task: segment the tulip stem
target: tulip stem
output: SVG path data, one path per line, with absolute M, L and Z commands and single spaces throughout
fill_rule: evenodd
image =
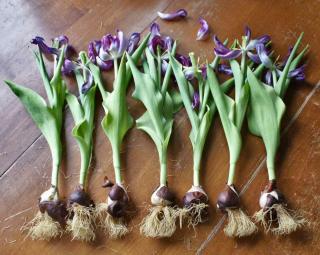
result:
M 231 185 L 234 183 L 234 179 L 236 164 L 234 163 L 230 163 L 229 169 L 228 182 L 228 183 L 226 184 Z
M 118 69 L 117 58 L 114 58 L 114 79 L 116 79 L 118 73 Z
M 163 147 L 161 151 L 159 151 L 160 167 L 160 185 L 162 185 L 166 186 L 167 184 L 167 156 L 166 147 Z

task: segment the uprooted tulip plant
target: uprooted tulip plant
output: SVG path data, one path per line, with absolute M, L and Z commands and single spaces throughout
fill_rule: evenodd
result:
M 184 208 L 180 210 L 180 226 L 182 225 L 182 221 L 186 221 L 188 226 L 192 225 L 193 227 L 207 219 L 208 215 L 208 195 L 204 190 L 200 182 L 200 176 L 201 160 L 207 136 L 216 108 L 215 104 L 210 95 L 210 89 L 206 82 L 205 70 L 201 70 L 197 62 L 193 53 L 189 53 L 190 57 L 191 67 L 188 63 L 184 66 L 178 62 L 175 58 L 170 55 L 170 64 L 173 70 L 180 92 L 184 106 L 191 124 L 190 140 L 193 148 L 193 182 L 191 188 L 188 190 L 183 198 L 183 204 Z M 222 86 L 222 90 L 227 91 L 233 84 L 233 80 L 229 79 Z M 189 80 L 191 78 L 196 81 L 198 85 L 198 91 L 194 91 L 193 86 Z M 217 57 L 209 68 L 217 68 L 218 58 Z
M 248 83 L 250 87 L 250 96 L 248 116 L 248 125 L 251 133 L 262 138 L 267 152 L 267 166 L 269 179 L 269 183 L 261 194 L 259 202 L 261 209 L 254 216 L 257 222 L 261 222 L 266 231 L 270 231 L 277 235 L 287 235 L 301 227 L 306 221 L 294 211 L 286 209 L 286 201 L 283 195 L 277 188 L 275 165 L 276 152 L 279 146 L 280 140 L 280 124 L 285 111 L 285 105 L 282 99 L 287 91 L 291 79 L 294 78 L 299 80 L 304 79 L 304 65 L 297 67 L 308 49 L 308 45 L 297 55 L 297 51 L 302 39 L 303 35 L 302 33 L 291 50 L 289 56 L 280 64 L 273 63 L 267 52 L 263 44 L 258 44 L 257 47 L 258 56 L 264 66 L 268 69 L 266 73 L 266 83 L 262 82 L 249 67 L 247 70 Z
M 68 203 L 69 218 L 67 222 L 67 231 L 70 232 L 74 240 L 89 241 L 93 241 L 95 238 L 94 226 L 95 206 L 88 192 L 88 178 L 93 147 L 94 114 L 95 106 L 95 101 L 96 85 L 93 81 L 92 76 L 88 67 L 88 58 L 85 52 L 81 52 L 79 55 L 79 61 L 72 63 L 74 72 L 78 86 L 79 94 L 79 99 L 71 93 L 66 93 L 66 99 L 74 120 L 75 124 L 74 128 L 72 130 L 72 134 L 79 146 L 81 162 L 80 169 L 80 175 L 79 184 L 69 198 Z
M 113 162 L 115 178 L 115 184 L 106 177 L 103 186 L 105 188 L 111 187 L 108 195 L 106 203 L 101 203 L 96 206 L 96 217 L 98 224 L 110 238 L 120 238 L 129 232 L 126 225 L 126 221 L 129 199 L 128 195 L 121 172 L 121 166 L 120 153 L 121 145 L 126 133 L 133 125 L 133 120 L 128 111 L 126 99 L 126 91 L 131 78 L 131 73 L 128 64 L 126 66 L 126 58 L 124 53 L 126 49 L 128 53 L 132 54 L 132 61 L 137 62 L 140 58 L 147 44 L 149 36 L 146 37 L 136 50 L 138 43 L 137 38 L 138 34 L 134 33 L 128 44 L 122 31 L 118 31 L 117 36 L 107 35 L 102 38 L 101 42 L 95 42 L 95 46 L 92 44 L 89 45 L 89 56 L 91 60 L 89 67 L 102 96 L 105 115 L 101 123 L 103 129 L 111 144 L 113 156 Z M 109 60 L 113 61 L 114 75 L 113 92 L 107 92 L 103 85 L 99 68 L 104 60 L 104 64 Z M 119 66 L 118 65 L 118 60 L 121 59 Z
M 18 85 L 11 81 L 5 81 L 14 94 L 18 97 L 45 138 L 50 148 L 52 159 L 51 185 L 49 189 L 41 194 L 38 204 L 39 210 L 35 218 L 25 225 L 23 229 L 28 231 L 27 235 L 33 239 L 48 240 L 61 236 L 64 230 L 66 223 L 67 212 L 65 203 L 61 199 L 59 195 L 59 187 L 58 183 L 62 154 L 61 132 L 63 121 L 63 110 L 65 102 L 66 87 L 61 72 L 65 57 L 68 41 L 67 37 L 62 36 L 54 39 L 52 48 L 46 45 L 43 38 L 39 37 L 34 38 L 31 43 L 38 45 L 39 50 L 33 52 L 41 75 L 47 96 L 47 102 L 39 94 L 32 90 L 23 86 Z M 52 78 L 50 79 L 44 62 L 43 55 L 54 58 L 54 73 Z
M 147 237 L 158 238 L 172 236 L 176 229 L 176 222 L 178 215 L 178 211 L 175 205 L 175 196 L 168 187 L 167 176 L 167 150 L 171 135 L 173 123 L 173 117 L 179 106 L 175 101 L 175 95 L 168 88 L 172 71 L 170 66 L 166 65 L 163 69 L 162 56 L 162 50 L 166 54 L 175 52 L 176 45 L 169 44 L 166 46 L 160 35 L 155 35 L 152 30 L 154 27 L 157 32 L 159 28 L 154 25 L 150 28 L 152 33 L 150 39 L 149 46 L 145 51 L 145 57 L 142 64 L 143 68 L 143 72 L 138 69 L 132 58 L 128 54 L 127 58 L 133 75 L 135 87 L 132 97 L 142 102 L 147 111 L 136 121 L 137 128 L 142 130 L 148 134 L 155 144 L 159 155 L 160 167 L 160 182 L 158 186 L 151 196 L 151 207 L 148 214 L 141 223 L 140 232 Z M 164 70 L 164 75 L 161 74 Z
M 246 71 L 248 64 L 247 55 L 250 61 L 257 61 L 257 57 L 255 52 L 255 48 L 258 43 L 264 44 L 269 42 L 269 36 L 262 36 L 256 39 L 251 39 L 251 31 L 247 26 L 245 36 L 243 36 L 239 49 L 235 47 L 240 43 L 236 41 L 230 49 L 220 42 L 215 35 L 214 40 L 216 45 L 215 52 L 216 56 L 222 59 L 229 60 L 229 62 L 234 79 L 235 85 L 235 100 L 224 93 L 221 88 L 217 77 L 211 69 L 207 71 L 208 77 L 208 83 L 218 110 L 229 148 L 229 171 L 228 180 L 224 191 L 219 194 L 218 199 L 217 206 L 222 212 L 227 214 L 228 218 L 228 222 L 224 229 L 226 235 L 232 237 L 241 237 L 250 235 L 256 232 L 257 228 L 251 220 L 240 207 L 240 199 L 234 183 L 237 163 L 240 155 L 242 144 L 241 131 L 244 118 L 246 113 L 249 100 L 249 85 L 247 84 Z M 241 60 L 240 65 L 236 59 L 241 56 Z M 256 72 L 261 72 L 262 68 L 256 68 Z

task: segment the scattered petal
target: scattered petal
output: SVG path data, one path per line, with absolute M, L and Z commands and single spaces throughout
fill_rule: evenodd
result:
M 176 20 L 181 18 L 185 18 L 187 15 L 187 11 L 183 9 L 180 9 L 175 12 L 171 13 L 166 13 L 158 12 L 158 16 L 162 19 L 169 21 Z
M 156 35 L 159 35 L 160 37 L 160 28 L 159 24 L 158 24 L 154 22 L 154 23 L 151 24 L 150 29 L 151 34 L 151 38 Z
M 197 33 L 197 37 L 196 40 L 204 40 L 208 38 L 210 31 L 208 23 L 203 18 L 199 18 L 200 26 L 200 28 Z

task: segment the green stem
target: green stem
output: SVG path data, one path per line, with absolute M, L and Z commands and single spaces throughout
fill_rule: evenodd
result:
M 159 150 L 160 169 L 160 185 L 162 185 L 166 186 L 167 184 L 167 152 L 165 147 L 163 145 L 163 147 L 160 152 Z
M 92 154 L 90 152 L 91 148 L 88 152 L 82 149 L 82 146 L 80 146 L 81 161 L 80 174 L 80 178 L 79 183 L 85 190 L 87 186 L 87 180 L 89 169 L 90 162 L 91 156 L 89 157 L 87 156 Z
M 118 72 L 118 68 L 117 59 L 116 57 L 114 60 L 114 80 L 116 80 Z
M 200 186 L 200 169 L 201 155 L 202 153 L 200 152 L 198 153 L 194 151 L 193 156 L 193 186 Z
M 161 59 L 160 52 L 160 48 L 158 45 L 157 50 L 157 56 L 158 72 L 157 76 L 158 87 L 161 88 Z
M 115 149 L 115 147 L 112 149 L 113 153 L 113 163 L 115 176 L 115 180 L 117 184 L 121 184 L 122 183 L 121 168 L 120 151 L 119 147 L 117 145 Z
M 268 152 L 267 154 L 267 164 L 268 174 L 269 180 L 275 180 L 276 178 L 275 169 L 274 156 L 272 155 L 273 156 L 268 155 Z
M 274 85 L 277 83 L 276 72 L 275 70 L 272 70 L 272 74 L 273 82 Z
M 228 183 L 226 184 L 231 185 L 234 183 L 234 177 L 235 173 L 236 163 L 230 163 L 229 168 Z

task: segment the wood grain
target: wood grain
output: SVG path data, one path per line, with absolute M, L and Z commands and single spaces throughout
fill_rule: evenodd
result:
M 77 50 L 85 50 L 89 41 L 121 27 L 127 34 L 136 31 L 145 33 L 152 21 L 156 19 L 160 25 L 163 33 L 173 36 L 179 43 L 179 52 L 186 53 L 193 50 L 203 62 L 213 59 L 213 44 L 211 40 L 200 42 L 195 41 L 199 15 L 209 22 L 213 32 L 218 34 L 220 38 L 232 38 L 242 36 L 244 26 L 248 24 L 252 28 L 254 35 L 271 34 L 275 49 L 282 55 L 286 53 L 288 45 L 292 45 L 300 32 L 305 31 L 304 44 L 308 43 L 312 46 L 308 57 L 307 82 L 293 82 L 286 97 L 287 110 L 283 125 L 288 130 L 283 136 L 277 164 L 279 171 L 279 184 L 293 208 L 299 208 L 312 223 L 306 230 L 280 240 L 274 237 L 261 234 L 252 239 L 234 240 L 226 238 L 223 233 L 223 215 L 215 211 L 215 198 L 224 185 L 227 176 L 228 150 L 223 132 L 217 116 L 210 131 L 202 164 L 203 186 L 210 196 L 211 208 L 211 218 L 208 222 L 198 227 L 196 232 L 191 229 L 178 230 L 173 238 L 161 240 L 146 239 L 139 234 L 138 224 L 146 213 L 150 195 L 158 182 L 158 156 L 154 145 L 146 134 L 136 129 L 129 130 L 122 149 L 123 172 L 135 210 L 131 223 L 132 232 L 122 240 L 108 240 L 100 233 L 97 241 L 91 245 L 73 241 L 67 236 L 49 243 L 25 240 L 19 229 L 26 220 L 30 220 L 37 210 L 36 203 L 39 195 L 48 187 L 51 161 L 47 144 L 18 101 L 5 86 L 0 86 L 0 118 L 1 122 L 0 137 L 0 254 L 88 254 L 93 252 L 97 254 L 237 254 L 298 254 L 319 254 L 319 200 L 316 194 L 320 187 L 319 183 L 320 173 L 317 168 L 320 162 L 319 145 L 319 91 L 316 85 L 319 79 L 319 17 L 320 5 L 318 1 L 239 1 L 128 1 L 90 1 L 82 0 L 62 1 L 14 1 L 6 0 L 1 3 L 0 28 L 1 41 L 4 49 L 0 53 L 1 66 L 0 75 L 2 79 L 9 78 L 44 93 L 28 44 L 30 38 L 38 33 L 49 39 L 58 34 L 67 34 Z M 237 188 L 247 188 L 242 197 L 244 208 L 252 215 L 258 208 L 257 199 L 267 177 L 263 162 L 265 154 L 262 142 L 244 130 L 244 146 L 238 167 Z M 169 152 L 169 184 L 179 199 L 190 188 L 192 177 L 192 150 L 189 139 L 190 126 L 185 111 L 180 111 L 176 117 Z M 98 106 L 96 122 L 93 170 L 90 179 L 90 192 L 96 202 L 104 201 L 107 195 L 100 185 L 105 175 L 113 178 L 111 147 L 100 126 L 104 111 Z M 62 195 L 67 197 L 78 182 L 79 152 L 76 144 L 70 133 L 73 126 L 72 116 L 66 111 L 64 158 L 61 186 Z M 159 21 L 155 13 L 160 10 L 173 11 L 182 7 L 188 9 L 188 19 L 177 22 Z M 130 97 L 132 87 L 128 94 L 130 111 L 135 118 L 141 114 L 143 107 Z M 112 83 L 112 75 L 108 72 L 103 76 L 109 89 Z M 257 175 L 251 183 L 250 178 Z M 71 81 L 70 90 L 74 88 Z

